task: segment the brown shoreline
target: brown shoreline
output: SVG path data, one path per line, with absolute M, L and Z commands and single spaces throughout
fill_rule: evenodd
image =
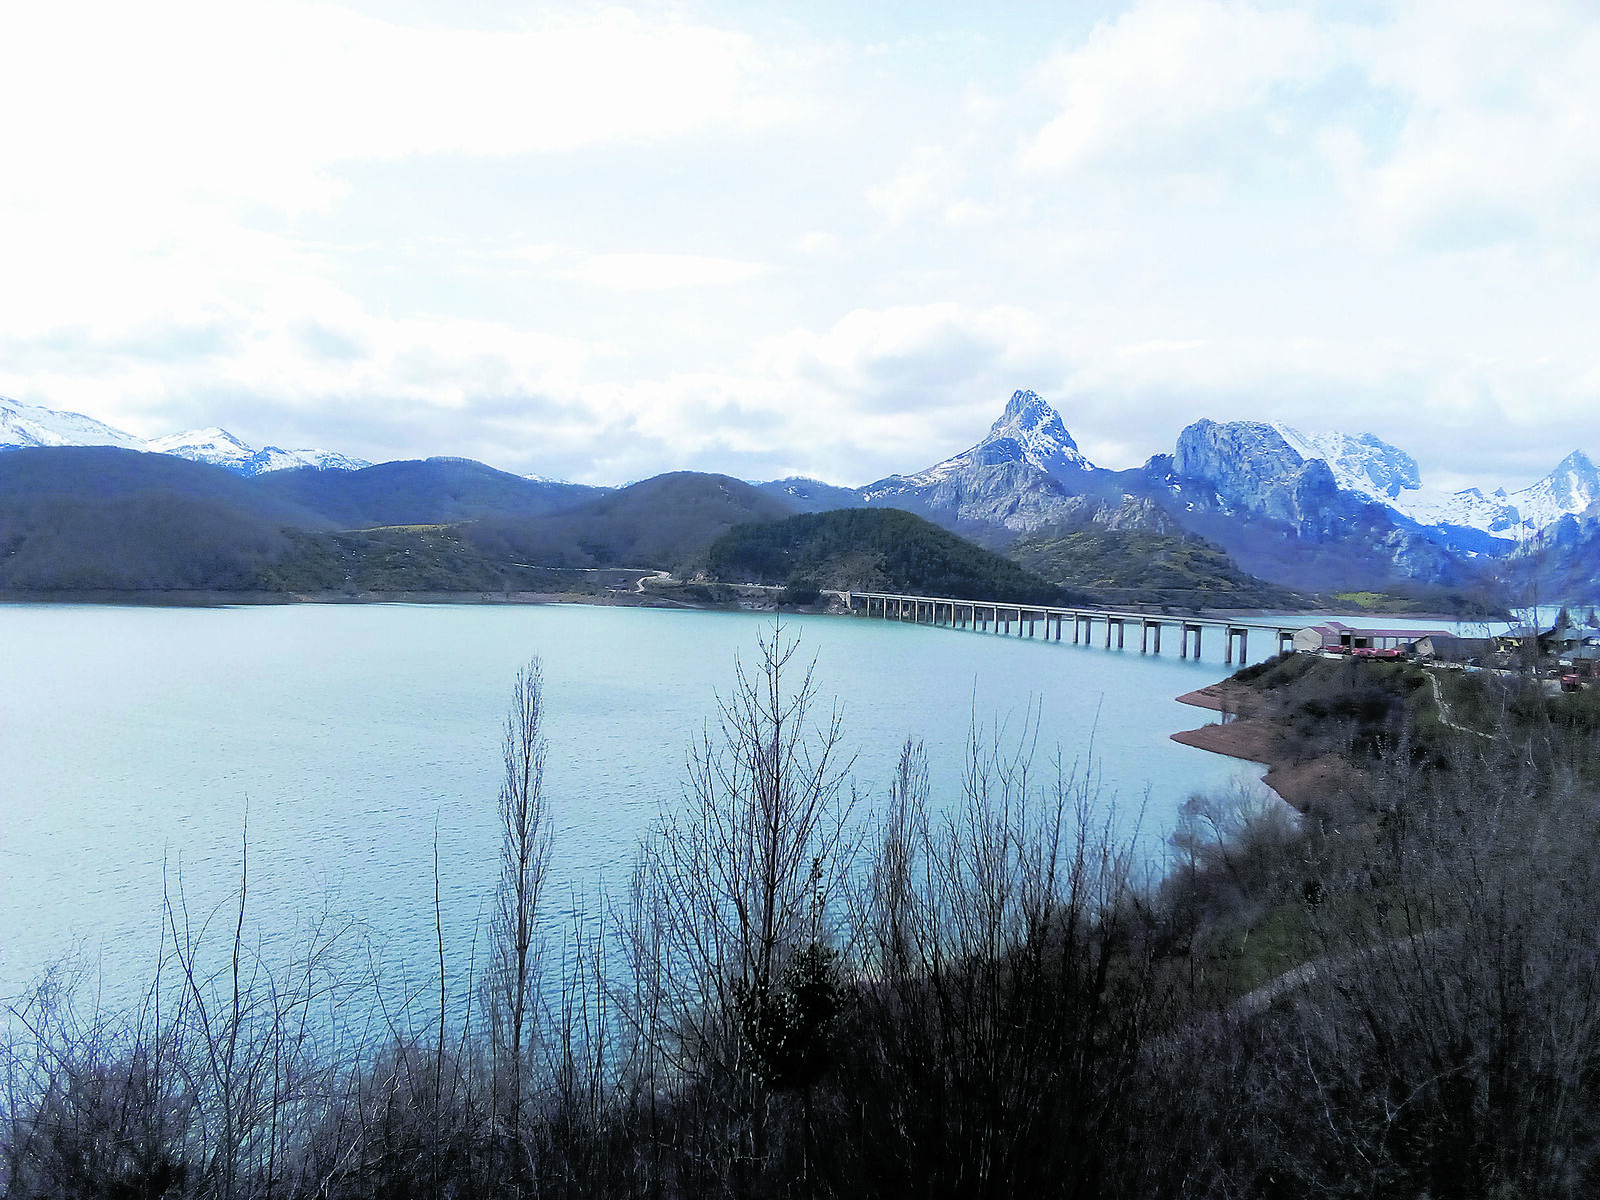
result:
M 1225 680 L 1177 697 L 1177 701 L 1224 714 L 1224 721 L 1170 734 L 1171 740 L 1192 747 L 1264 766 L 1263 784 L 1296 809 L 1304 812 L 1311 798 L 1351 768 L 1334 756 L 1297 762 L 1281 730 L 1267 717 L 1254 715 L 1259 709 L 1258 699 L 1249 687 Z

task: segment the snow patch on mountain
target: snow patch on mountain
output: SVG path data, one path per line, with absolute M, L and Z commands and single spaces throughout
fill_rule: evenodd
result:
M 1510 497 L 1523 520 L 1536 528 L 1543 529 L 1554 524 L 1564 516 L 1584 514 L 1600 501 L 1600 473 L 1593 462 L 1581 451 L 1573 451 L 1545 478 Z
M 995 421 L 986 437 L 972 448 L 911 476 L 901 477 L 910 487 L 921 487 L 940 483 L 970 468 L 1020 463 L 1030 466 L 1060 480 L 1066 480 L 1095 468 L 1080 452 L 1058 412 L 1032 390 L 1018 390 L 1013 394 L 1000 418 Z
M 1340 489 L 1364 495 L 1381 503 L 1392 502 L 1404 492 L 1418 490 L 1422 487 L 1419 467 L 1412 456 L 1368 433 L 1351 435 L 1340 432 L 1307 433 L 1275 421 L 1272 426 L 1287 443 L 1306 460 L 1319 458 L 1326 462 Z
M 151 452 L 171 455 L 247 473 L 247 465 L 256 452 L 220 427 L 209 427 L 204 429 L 186 431 L 150 440 L 143 448 Z
M 165 436 L 151 441 L 145 446 L 150 452 L 164 453 L 225 468 L 249 476 L 275 471 L 305 467 L 320 469 L 355 470 L 371 464 L 320 448 L 286 450 L 272 445 L 256 450 L 217 426 Z
M 1515 538 L 1521 518 L 1502 487 L 1487 494 L 1479 488 L 1474 487 L 1451 493 L 1438 492 L 1426 489 L 1409 498 L 1404 507 L 1393 506 L 1418 524 L 1439 527 L 1446 526 L 1479 530 L 1499 538 Z
M 322 470 L 359 470 L 372 465 L 369 461 L 318 448 L 285 449 L 273 446 L 267 446 L 256 452 L 252 460 L 252 473 L 257 474 L 273 471 L 306 467 Z
M 142 439 L 81 414 L 54 410 L 0 397 L 0 448 L 102 445 L 139 450 L 145 448 Z
M 1472 529 L 1511 541 L 1551 526 L 1565 516 L 1583 514 L 1600 500 L 1600 472 L 1581 450 L 1571 454 L 1543 479 L 1525 489 L 1510 493 L 1501 487 L 1488 492 L 1476 487 L 1449 493 L 1425 487 L 1414 458 L 1370 434 L 1306 433 L 1276 422 L 1273 427 L 1304 459 L 1320 458 L 1327 463 L 1339 488 L 1387 506 L 1398 516 L 1422 526 Z
M 1600 504 L 1600 472 L 1582 451 L 1573 451 L 1545 477 L 1526 488 L 1510 493 L 1500 488 L 1486 494 L 1480 489 L 1472 488 L 1449 494 L 1419 494 L 1402 511 L 1421 524 L 1458 526 L 1477 529 L 1504 540 L 1517 540 L 1548 528 L 1567 516 L 1581 516 Z

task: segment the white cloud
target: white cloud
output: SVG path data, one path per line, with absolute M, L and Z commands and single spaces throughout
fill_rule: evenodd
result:
M 1351 37 L 1357 60 L 1373 84 L 1405 98 L 1404 118 L 1390 145 L 1362 145 L 1345 133 L 1326 143 L 1357 212 L 1370 232 L 1429 250 L 1453 250 L 1498 244 L 1517 244 L 1536 254 L 1600 245 L 1600 218 L 1593 200 L 1600 188 L 1600 32 L 1592 5 L 1534 2 L 1516 5 L 1425 1 L 1400 7 L 1394 19 Z
M 926 305 L 854 310 L 821 332 L 801 328 L 766 340 L 757 348 L 757 371 L 785 379 L 804 380 L 846 396 L 861 406 L 897 405 L 916 397 L 923 407 L 970 402 L 975 385 L 1016 356 L 1017 349 L 1038 343 L 1037 325 L 1025 311 L 1002 307 L 973 311 L 950 301 Z
M 255 0 L 159 0 L 138 4 L 65 2 L 6 6 L 0 22 L 9 110 L 27 117 L 0 125 L 0 154 L 13 188 L 25 194 L 52 186 L 96 186 L 113 195 L 129 186 L 153 186 L 166 195 L 195 191 L 296 208 L 329 203 L 340 190 L 327 168 L 339 162 L 424 155 L 505 155 L 567 151 L 587 145 L 675 137 L 700 128 L 751 127 L 772 118 L 777 103 L 762 88 L 759 48 L 746 35 L 610 9 L 521 30 L 412 29 L 327 4 Z
M 607 289 L 626 292 L 644 292 L 747 283 L 761 276 L 766 268 L 760 263 L 706 256 L 652 253 L 613 253 L 593 256 L 574 266 L 555 273 L 560 277 Z
M 1037 73 L 1038 86 L 1053 99 L 1059 111 L 1027 143 L 1022 160 L 1029 168 L 1066 171 L 1102 158 L 1143 151 L 1150 141 L 1170 138 L 1214 118 L 1227 117 L 1265 101 L 1277 87 L 1317 76 L 1326 66 L 1325 44 L 1307 13 L 1212 0 L 1146 0 L 1114 20 L 1099 24 L 1084 43 L 1052 56 Z
M 867 190 L 868 204 L 893 224 L 899 224 L 924 213 L 941 211 L 954 202 L 961 173 L 958 157 L 944 147 L 926 145 L 915 148 L 892 176 Z
M 814 230 L 806 233 L 798 242 L 795 248 L 803 255 L 815 257 L 832 257 L 838 254 L 840 249 L 840 239 L 836 234 L 826 231 Z
M 0 275 L 0 392 L 97 416 L 145 434 L 216 422 L 265 441 L 312 440 L 367 456 L 451 452 L 587 481 L 611 481 L 680 465 L 775 474 L 794 468 L 846 483 L 924 466 L 977 440 L 1016 386 L 1056 400 L 1088 453 L 1114 467 L 1141 461 L 1201 414 L 1368 428 L 1426 459 L 1485 463 L 1514 444 L 1523 461 L 1600 397 L 1592 314 L 1600 308 L 1600 29 L 1587 2 L 1430 0 L 1374 6 L 1137 0 L 1071 37 L 1045 20 L 996 22 L 981 47 L 917 35 L 880 54 L 818 29 L 826 13 L 716 28 L 677 4 L 513 11 L 502 28 L 421 28 L 328 4 L 159 0 L 140 6 L 64 2 L 0 8 Z

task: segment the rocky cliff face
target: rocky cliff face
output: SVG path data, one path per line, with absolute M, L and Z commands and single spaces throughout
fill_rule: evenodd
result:
M 1208 485 L 1221 508 L 1230 513 L 1259 515 L 1286 523 L 1303 536 L 1325 532 L 1330 508 L 1347 508 L 1327 461 L 1302 457 L 1272 425 L 1259 422 L 1231 422 L 1223 424 L 1206 419 L 1186 427 L 1180 435 L 1172 462 L 1172 472 L 1181 479 Z
M 1068 496 L 1058 482 L 1043 471 L 1024 462 L 1012 461 L 988 464 L 972 463 L 917 484 L 914 478 L 885 480 L 864 489 L 869 505 L 907 509 L 954 528 L 991 527 L 1017 533 L 1028 532 L 1066 519 L 1077 510 L 1072 497 Z
M 1344 488 L 1327 460 L 1302 453 L 1314 445 L 1299 434 L 1300 449 L 1278 427 L 1260 422 L 1217 422 L 1203 419 L 1183 429 L 1172 457 L 1157 456 L 1146 466 L 1146 476 L 1172 494 L 1174 513 L 1192 530 L 1219 542 L 1246 568 L 1266 578 L 1296 586 L 1308 586 L 1296 573 L 1317 561 L 1319 586 L 1336 586 L 1340 578 L 1374 587 L 1393 576 L 1433 582 L 1458 582 L 1470 573 L 1458 557 L 1422 528 L 1395 512 L 1372 492 L 1398 486 L 1410 478 L 1409 457 L 1394 458 L 1382 442 L 1366 446 L 1364 486 Z M 1341 439 L 1348 474 L 1351 458 L 1364 458 L 1358 439 Z

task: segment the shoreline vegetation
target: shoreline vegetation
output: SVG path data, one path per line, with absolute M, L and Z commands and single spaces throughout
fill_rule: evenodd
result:
M 1299 795 L 1299 820 L 1251 795 L 1192 796 L 1156 865 L 1118 838 L 1088 775 L 1034 755 L 1035 730 L 971 734 L 961 779 L 936 792 L 921 745 L 907 739 L 887 795 L 858 804 L 840 724 L 780 627 L 761 640 L 688 752 L 680 804 L 666 808 L 610 900 L 538 930 L 550 813 L 542 793 L 544 708 L 537 661 L 517 677 L 504 736 L 501 880 L 481 967 L 454 983 L 439 934 L 437 972 L 390 1005 L 331 923 L 280 962 L 242 941 L 248 872 L 230 902 L 200 921 L 169 903 L 164 947 L 143 1006 L 105 1013 L 57 973 L 11 1005 L 0 1039 L 0 1192 L 12 1198 L 118 1196 L 180 1200 L 371 1200 L 383 1196 L 752 1198 L 1025 1195 L 1186 1200 L 1435 1196 L 1578 1200 L 1600 1188 L 1599 842 L 1600 696 L 1549 694 L 1519 678 L 1457 672 L 1439 680 L 1414 664 L 1279 656 L 1201 690 L 1190 701 L 1274 730 L 1285 767 L 1343 764 Z

